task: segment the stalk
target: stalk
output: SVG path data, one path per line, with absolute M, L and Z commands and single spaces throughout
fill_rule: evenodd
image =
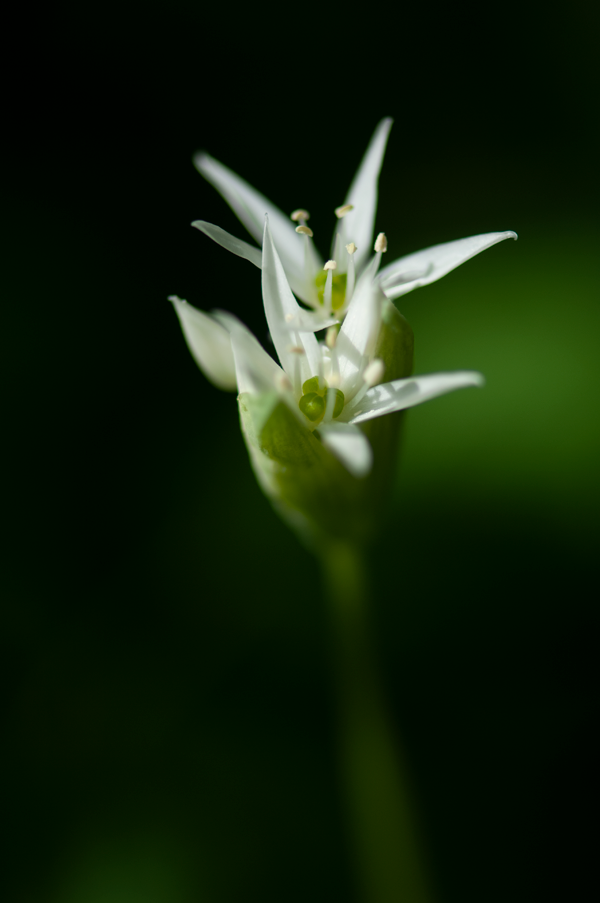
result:
M 391 725 L 372 646 L 367 614 L 369 590 L 364 552 L 361 548 L 341 542 L 331 544 L 322 558 L 324 585 L 332 610 L 335 640 L 335 661 L 339 716 L 339 756 L 348 814 L 364 896 L 367 903 L 434 903 L 418 840 L 409 780 L 398 743 Z

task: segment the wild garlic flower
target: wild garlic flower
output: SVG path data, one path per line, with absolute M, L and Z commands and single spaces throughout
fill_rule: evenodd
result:
M 412 331 L 374 279 L 374 262 L 360 276 L 342 326 L 329 327 L 324 341 L 318 341 L 314 333 L 300 328 L 303 313 L 292 292 L 265 217 L 262 259 L 262 286 L 266 318 L 280 364 L 275 361 L 236 317 L 221 310 L 205 315 L 175 296 L 171 297 L 191 351 L 206 375 L 223 388 L 237 387 L 242 428 L 255 471 L 263 489 L 285 517 L 306 534 L 353 535 L 367 533 L 364 501 L 355 490 L 373 468 L 374 449 L 365 429 L 369 423 L 459 388 L 482 385 L 482 375 L 468 371 L 409 377 L 412 366 Z M 384 454 L 394 455 L 386 436 Z
M 518 237 L 511 231 L 488 233 L 437 245 L 401 258 L 378 271 L 382 254 L 387 251 L 387 240 L 384 233 L 377 235 L 372 259 L 373 238 L 379 175 L 392 120 L 386 117 L 377 127 L 343 204 L 335 209 L 336 221 L 329 260 L 324 261 L 313 243 L 313 230 L 308 226 L 309 212 L 299 208 L 288 217 L 240 177 L 206 153 L 196 154 L 194 163 L 203 176 L 216 187 L 257 242 L 262 245 L 264 216 L 268 215 L 275 245 L 292 290 L 310 309 L 302 311 L 302 328 L 317 331 L 343 319 L 349 308 L 359 278 L 368 267 L 384 295 L 391 300 L 437 280 L 467 260 L 504 239 Z M 218 226 L 202 221 L 195 221 L 193 225 L 225 248 L 261 267 L 263 256 L 260 249 L 232 236 Z

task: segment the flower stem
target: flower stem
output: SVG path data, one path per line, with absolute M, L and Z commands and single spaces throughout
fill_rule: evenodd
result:
M 416 835 L 410 788 L 399 746 L 392 730 L 371 645 L 367 616 L 368 586 L 363 550 L 345 543 L 330 544 L 322 558 L 326 591 L 332 605 L 336 644 L 336 673 L 339 702 L 339 753 L 351 827 L 354 838 L 358 869 L 362 874 L 365 900 L 369 903 L 433 903 Z

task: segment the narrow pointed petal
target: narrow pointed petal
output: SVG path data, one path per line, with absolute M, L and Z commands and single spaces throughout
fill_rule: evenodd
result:
M 232 349 L 239 393 L 248 392 L 260 393 L 272 391 L 281 385 L 281 380 L 285 375 L 279 366 L 262 347 L 247 327 L 230 313 L 223 311 L 214 311 L 214 317 L 229 335 Z
M 346 402 L 350 401 L 360 386 L 360 374 L 373 355 L 381 324 L 382 303 L 385 297 L 377 282 L 373 282 L 371 266 L 360 277 L 337 339 L 336 347 L 338 356 L 340 375 L 340 388 L 346 398 Z
M 196 362 L 207 378 L 220 389 L 231 391 L 236 390 L 236 370 L 230 338 L 226 329 L 213 317 L 195 308 L 176 296 L 170 296 L 169 299 L 173 304 L 190 351 Z
M 260 269 L 262 265 L 262 253 L 260 249 L 253 246 L 242 240 L 238 239 L 216 225 L 203 221 L 193 221 L 192 226 L 198 229 L 224 248 L 238 256 L 248 260 Z
M 273 241 L 269 227 L 268 217 L 265 217 L 263 246 L 262 286 L 265 314 L 276 351 L 283 368 L 293 381 L 295 389 L 299 391 L 301 383 L 319 372 L 320 352 L 317 340 L 312 332 L 293 331 L 294 323 L 300 322 L 306 312 L 301 309 L 293 295 L 287 280 L 285 272 Z M 299 354 L 291 349 L 294 345 L 303 349 L 303 353 Z
M 206 153 L 199 153 L 194 156 L 194 164 L 200 172 L 221 194 L 257 242 L 262 244 L 265 213 L 269 215 L 275 238 L 276 246 L 289 276 L 294 286 L 303 284 L 304 260 L 304 248 L 302 240 L 296 233 L 292 221 L 265 197 L 232 171 Z
M 316 311 L 309 311 L 299 307 L 299 313 L 296 319 L 292 320 L 288 323 L 288 328 L 292 337 L 294 332 L 318 332 L 326 328 L 339 322 L 339 319 L 333 316 L 327 317 Z
M 378 192 L 378 180 L 389 133 L 393 120 L 386 117 L 377 127 L 346 197 L 345 204 L 351 204 L 354 208 L 345 218 L 345 233 L 348 239 L 357 245 L 355 265 L 359 273 L 372 250 L 374 226 Z
M 318 434 L 322 442 L 353 476 L 360 478 L 365 476 L 371 471 L 373 456 L 371 447 L 367 438 L 359 428 L 350 423 L 330 422 L 319 427 Z
M 348 405 L 341 416 L 349 422 L 356 424 L 390 413 L 412 407 L 439 396 L 461 388 L 483 386 L 484 377 L 479 373 L 471 371 L 460 371 L 452 373 L 441 373 L 396 380 L 376 386 L 370 389 L 355 406 Z
M 394 299 L 419 287 L 434 282 L 463 263 L 490 247 L 508 238 L 518 239 L 514 231 L 506 231 L 478 235 L 438 245 L 406 256 L 385 267 L 380 271 L 378 279 L 387 298 Z

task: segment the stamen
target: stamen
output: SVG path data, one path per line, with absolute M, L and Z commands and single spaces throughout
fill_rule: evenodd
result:
M 379 233 L 376 240 L 374 248 L 375 251 L 383 253 L 387 251 L 387 239 L 384 233 Z
M 342 255 L 342 241 L 340 233 L 338 232 L 335 237 L 332 250 L 332 259 L 336 264 L 338 269 L 341 273 L 345 272 L 345 261 Z
M 309 212 L 303 209 L 299 209 L 294 211 L 291 215 L 291 219 L 296 222 L 301 222 L 309 219 L 310 215 Z
M 362 375 L 365 384 L 370 388 L 380 383 L 383 377 L 385 370 L 385 365 L 382 359 L 374 358 L 366 367 Z
M 298 355 L 303 355 L 306 353 L 304 348 L 298 345 L 290 345 L 287 349 L 289 353 L 295 354 Z
M 355 284 L 355 271 L 354 254 L 357 249 L 355 244 L 352 242 L 345 246 L 348 253 L 347 280 L 345 302 L 346 308 L 349 304 L 353 295 Z
M 334 260 L 330 260 L 324 265 L 324 269 L 327 273 L 323 296 L 323 304 L 326 311 L 331 313 L 332 309 L 333 278 L 333 271 L 337 265 Z
M 348 253 L 348 254 L 352 256 L 356 251 L 357 247 L 354 242 L 351 242 L 345 246 Z
M 306 235 L 312 238 L 314 234 L 312 230 L 307 226 L 303 224 L 295 228 L 296 233 Z
M 325 412 L 323 418 L 323 423 L 329 423 L 333 418 L 334 410 L 336 402 L 336 389 L 331 389 L 326 392 L 325 407 Z
M 339 207 L 335 209 L 335 213 L 338 218 L 341 219 L 354 209 L 354 206 L 351 204 L 347 204 Z
M 285 315 L 285 321 L 288 323 L 292 322 L 295 318 L 295 315 L 291 313 L 289 313 Z
M 338 331 L 337 326 L 331 325 L 327 330 L 325 340 L 325 345 L 330 349 L 334 349 L 337 341 Z
M 385 369 L 385 365 L 381 359 L 375 358 L 368 364 L 362 374 L 363 383 L 350 403 L 354 406 L 361 402 L 369 389 L 380 383 L 383 377 Z

